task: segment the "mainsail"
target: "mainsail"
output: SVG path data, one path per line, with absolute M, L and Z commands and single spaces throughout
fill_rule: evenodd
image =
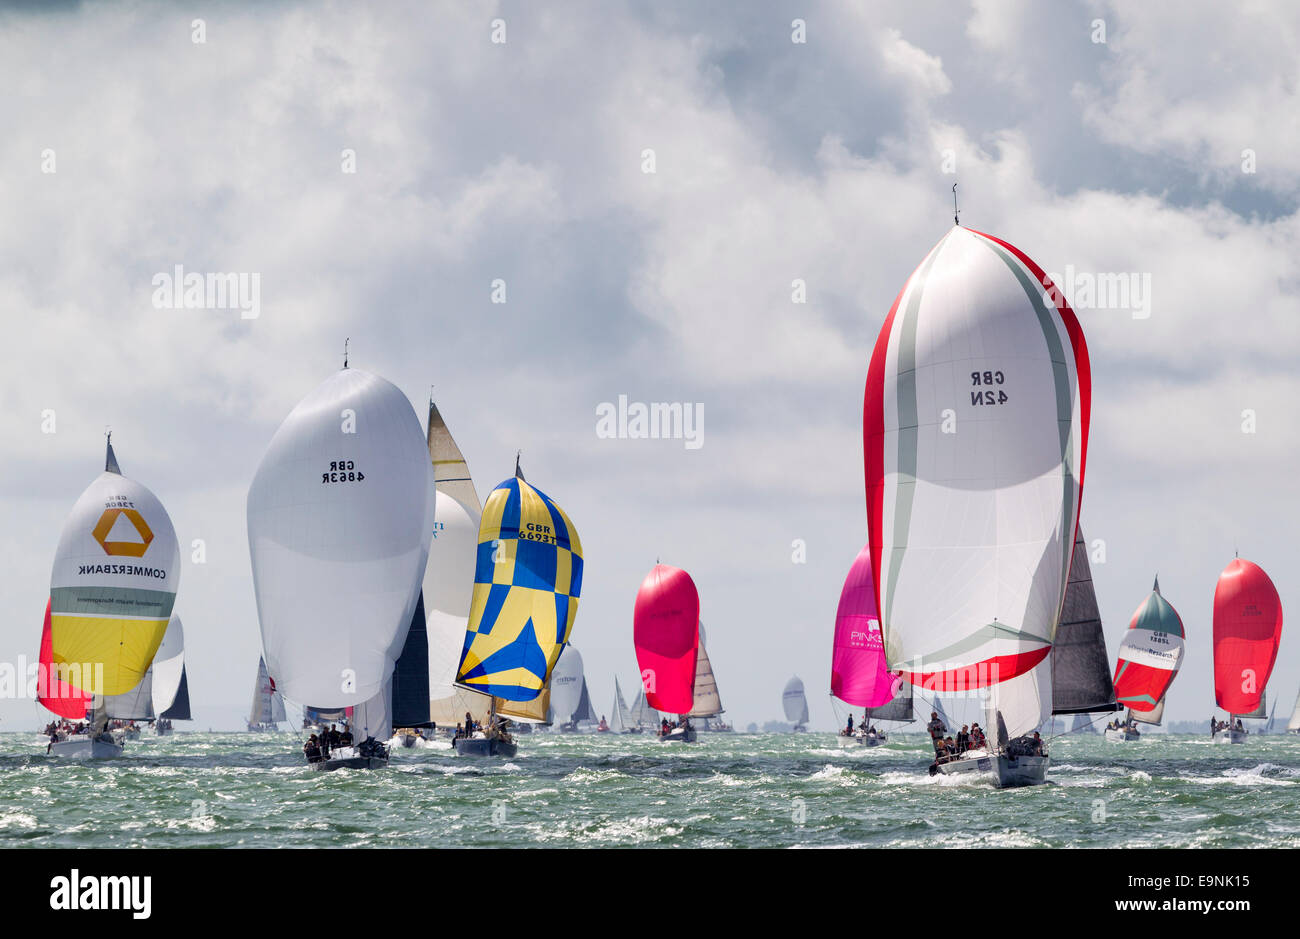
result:
M 798 725 L 806 724 L 809 719 L 808 705 L 803 682 L 798 676 L 794 676 L 788 681 L 783 690 L 782 701 L 783 709 L 786 719 Z
M 1128 708 L 1135 720 L 1159 725 L 1163 712 L 1163 700 L 1180 667 L 1184 652 L 1184 626 L 1177 612 L 1161 594 L 1157 578 L 1149 595 L 1135 612 L 1120 646 L 1114 681 L 1116 695 L 1120 703 Z
M 1298 694 L 1293 711 L 1293 713 L 1287 725 L 1286 730 L 1293 733 L 1300 733 L 1300 694 Z
M 871 565 L 871 548 L 867 545 L 859 553 L 849 571 L 841 592 L 835 623 L 831 680 L 831 693 L 849 705 L 867 708 L 879 707 L 891 701 L 901 687 L 902 679 L 888 671 L 876 603 L 876 594 Z
M 180 573 L 179 549 L 171 520 L 154 494 L 140 484 L 121 475 L 110 441 L 107 446 L 106 469 L 82 494 L 73 507 L 60 539 L 51 573 L 50 622 L 50 661 L 73 688 L 96 693 L 96 720 L 101 724 L 109 718 L 136 719 L 154 717 L 147 673 L 166 631 L 175 599 Z
M 714 673 L 706 650 L 704 628 L 701 622 L 699 626 L 696 668 L 692 693 L 692 707 L 687 716 L 697 718 L 711 718 L 724 713 Z
M 255 592 L 267 668 L 280 694 L 318 709 L 354 708 L 354 735 L 386 739 L 391 733 L 390 697 L 395 663 L 406 642 L 420 596 L 420 581 L 426 569 L 434 512 L 432 469 L 415 413 L 405 395 L 388 381 L 358 369 L 344 369 L 324 381 L 295 407 L 275 433 L 251 483 L 247 499 L 247 523 Z
M 486 726 L 493 703 L 490 696 L 457 686 L 455 680 L 466 634 L 474 588 L 481 506 L 466 461 L 433 400 L 428 410 L 427 447 L 435 478 L 436 511 L 428 567 L 423 584 L 428 643 L 430 683 L 430 719 L 449 728 L 463 722 L 466 712 Z M 497 702 L 500 714 L 507 710 Z M 536 719 L 545 719 L 544 710 Z M 508 715 L 521 720 L 517 713 Z
M 479 528 L 472 605 L 456 679 L 458 684 L 511 702 L 530 701 L 540 695 L 570 637 L 579 602 L 583 568 L 582 546 L 578 534 L 564 511 L 550 497 L 521 478 L 516 467 L 517 475 L 499 484 L 488 497 Z
M 1130 708 L 1127 713 L 1128 719 L 1135 722 L 1159 726 L 1162 721 L 1165 708 L 1165 700 L 1162 696 L 1157 704 L 1153 709 L 1146 711 L 1138 711 Z
M 263 658 L 259 657 L 259 665 L 248 720 L 249 725 L 270 724 L 286 720 L 286 716 L 282 698 L 274 689 Z
M 410 623 L 405 643 L 394 667 L 391 693 L 393 726 L 403 728 L 418 728 L 430 726 L 429 654 L 423 596 L 421 592 Z
M 1282 625 L 1282 609 L 1276 589 L 1268 575 L 1252 562 L 1236 558 L 1222 571 L 1215 589 L 1213 611 L 1213 637 L 1216 704 L 1231 714 L 1247 716 L 1259 709 L 1276 658 Z
M 615 680 L 615 696 L 610 723 L 611 731 L 618 733 L 622 733 L 631 729 L 636 723 L 635 719 L 625 702 L 618 680 L 616 675 Z
M 872 356 L 864 398 L 864 444 L 869 543 L 888 664 L 926 692 L 966 692 L 987 687 L 992 708 L 1011 738 L 1027 733 L 1048 721 L 1052 707 L 1050 656 L 1067 585 L 1083 485 L 1090 406 L 1090 370 L 1083 333 L 1063 297 L 1033 260 L 1003 240 L 955 226 L 934 248 L 907 281 L 886 318 Z
M 1081 527 L 1077 527 L 1066 592 L 1051 656 L 1053 714 L 1063 714 L 1119 710 L 1123 707 L 1116 700 L 1098 605 L 1093 584 L 1087 548 Z
M 698 643 L 699 611 L 698 593 L 691 577 L 684 570 L 656 563 L 639 588 L 634 607 L 634 644 L 648 703 L 651 708 L 668 713 L 687 714 L 693 706 L 693 691 Z
M 644 689 L 640 689 L 631 710 L 634 725 L 642 730 L 657 729 L 661 724 L 661 717 L 649 704 Z
M 909 723 L 914 721 L 913 689 L 910 683 L 903 681 L 898 687 L 898 692 L 891 700 L 879 706 L 866 708 L 864 714 L 868 719 Z M 942 715 L 942 709 L 936 700 L 936 706 Z
M 151 665 L 152 681 L 152 709 L 159 718 L 186 720 L 191 719 L 189 699 L 184 657 L 184 633 L 180 618 L 173 612 L 162 642 Z

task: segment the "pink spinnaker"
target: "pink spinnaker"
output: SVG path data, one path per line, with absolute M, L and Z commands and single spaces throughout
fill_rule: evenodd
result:
M 647 575 L 637 594 L 634 613 L 634 644 L 649 707 L 667 713 L 686 714 L 692 710 L 698 639 L 699 597 L 693 581 L 685 571 L 658 563 Z
M 902 678 L 887 671 L 877 607 L 870 545 L 861 550 L 850 569 L 843 587 L 837 612 L 833 646 L 831 689 L 834 695 L 850 705 L 868 708 L 880 707 L 893 699 L 901 688 Z

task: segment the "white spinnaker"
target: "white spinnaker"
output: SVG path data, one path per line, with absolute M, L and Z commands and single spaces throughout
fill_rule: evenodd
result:
M 551 705 L 557 723 L 567 723 L 585 716 L 575 714 L 579 707 L 584 678 L 583 661 L 577 649 L 571 644 L 564 648 L 552 672 L 550 680 L 551 692 Z
M 168 624 L 166 632 L 153 661 L 151 668 L 152 676 L 152 701 L 155 714 L 160 715 L 173 705 L 179 688 L 184 668 L 184 640 L 183 627 L 179 616 L 173 613 Z
M 884 487 L 880 530 L 882 615 L 889 666 L 923 674 L 945 673 L 1001 657 L 1044 656 L 1034 673 L 1046 664 L 1064 594 L 1077 519 L 1082 435 L 1078 381 L 1071 339 L 1059 315 L 1042 301 L 1044 288 L 1029 269 L 1006 249 L 964 228 L 954 228 L 927 257 L 900 299 L 888 343 L 884 379 Z M 997 692 L 997 701 L 1013 738 L 1050 718 L 1050 670 Z
M 782 703 L 784 712 L 787 720 L 793 721 L 797 724 L 805 724 L 809 718 L 805 688 L 802 680 L 796 676 L 789 680 L 783 691 Z
M 477 720 L 485 721 L 490 708 L 489 696 L 456 687 L 454 681 L 464 643 L 473 590 L 480 511 L 476 501 L 468 506 L 440 489 L 436 493 L 437 511 L 428 567 L 424 579 L 424 592 L 430 668 L 431 719 L 440 725 L 451 726 L 462 721 L 469 710 Z
M 379 694 L 389 680 L 412 618 L 426 566 L 434 517 L 432 469 L 419 421 L 404 394 L 388 381 L 358 369 L 344 369 L 324 381 L 295 407 L 274 435 L 250 485 L 247 510 L 250 551 L 266 664 L 280 694 L 318 709 L 359 705 Z

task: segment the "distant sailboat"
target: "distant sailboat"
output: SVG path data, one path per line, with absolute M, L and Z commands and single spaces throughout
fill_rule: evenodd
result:
M 697 730 L 716 732 L 728 732 L 733 729 L 719 719 L 724 712 L 716 680 L 706 648 L 706 638 L 703 623 L 699 624 L 695 679 L 693 686 L 692 697 L 693 705 L 687 717 L 701 722 Z
M 938 243 L 907 281 L 886 318 L 871 359 L 864 399 L 863 431 L 869 541 L 888 664 L 918 688 L 934 693 L 986 690 L 987 751 L 937 756 L 931 770 L 938 773 L 991 772 L 998 787 L 1044 783 L 1050 760 L 1033 734 L 1050 720 L 1053 708 L 1051 655 L 1071 568 L 1084 475 L 1090 406 L 1090 369 L 1082 329 L 1061 294 L 1033 261 L 1005 241 L 955 226 Z
M 156 733 L 161 736 L 171 735 L 174 720 L 191 720 L 191 715 L 187 676 L 184 657 L 184 633 L 180 617 L 173 613 L 162 641 L 151 666 L 152 708 L 157 717 L 155 724 Z
M 554 667 L 551 677 L 551 705 L 559 732 L 573 733 L 578 731 L 578 722 L 586 720 L 591 706 L 588 698 L 582 657 L 577 649 L 571 644 L 565 647 Z
M 1069 733 L 1096 736 L 1099 732 L 1094 725 L 1094 722 L 1087 713 L 1076 713 Z
M 651 708 L 647 699 L 644 688 L 642 687 L 630 709 L 631 713 L 633 732 L 651 733 L 658 734 L 661 727 L 661 718 L 658 712 Z
M 831 687 L 832 698 L 865 710 L 857 730 L 847 726 L 840 731 L 837 743 L 842 747 L 875 747 L 887 743 L 887 733 L 874 725 L 873 719 L 909 722 L 913 720 L 911 690 L 898 675 L 890 672 L 887 666 L 877 607 L 870 546 L 860 551 L 850 568 L 840 595 L 834 630 Z
M 1120 647 L 1114 680 L 1116 695 L 1120 703 L 1128 708 L 1127 718 L 1121 727 L 1107 728 L 1106 739 L 1113 742 L 1130 741 L 1141 737 L 1134 723 L 1143 723 L 1158 726 L 1163 718 L 1165 696 L 1180 668 L 1184 653 L 1185 629 L 1178 613 L 1161 594 L 1157 578 L 1154 583 L 1152 591 L 1135 612 Z
M 638 591 L 634 611 L 634 643 L 648 705 L 655 710 L 685 716 L 694 706 L 694 685 L 697 669 L 699 626 L 699 598 L 694 582 L 684 570 L 657 563 L 645 578 Z M 694 742 L 697 732 L 683 721 L 681 726 L 658 738 L 664 741 Z
M 250 485 L 247 500 L 247 525 L 257 606 L 267 669 L 276 689 L 287 698 L 320 709 L 353 709 L 346 743 L 306 755 L 312 769 L 386 767 L 393 720 L 427 719 L 427 692 L 413 716 L 394 675 L 414 633 L 416 647 L 424 633 L 421 581 L 427 565 L 434 510 L 432 470 L 417 417 L 404 393 L 383 378 L 345 366 L 302 399 L 276 431 Z M 428 666 L 423 648 L 409 659 L 416 669 Z
M 154 717 L 149 669 L 166 633 L 176 595 L 180 573 L 179 549 L 172 522 L 153 492 L 121 474 L 110 440 L 106 447 L 105 471 L 80 496 L 67 520 L 57 549 L 51 577 L 49 660 L 64 688 L 94 692 L 89 732 L 51 743 L 50 754 L 79 758 L 120 756 L 124 748 L 105 729 L 109 720 L 146 720 Z
M 783 711 L 787 720 L 793 722 L 793 732 L 806 732 L 806 725 L 809 719 L 808 705 L 803 682 L 798 676 L 794 676 L 786 684 L 783 690 L 782 697 Z
M 1282 608 L 1276 589 L 1268 575 L 1252 562 L 1235 558 L 1220 575 L 1214 595 L 1213 636 L 1216 704 L 1229 713 L 1227 724 L 1211 736 L 1218 743 L 1244 743 L 1248 732 L 1238 728 L 1239 717 L 1265 717 L 1265 689 L 1275 662 L 1282 628 Z
M 626 704 L 617 676 L 615 676 L 615 696 L 612 708 L 612 717 L 610 721 L 610 730 L 615 733 L 622 734 L 641 733 L 641 728 L 637 726 L 632 710 Z
M 248 732 L 273 732 L 278 730 L 277 723 L 287 720 L 282 696 L 274 689 L 267 670 L 264 658 L 259 657 L 259 666 L 255 681 L 247 724 Z
M 1289 733 L 1300 733 L 1300 694 L 1298 694 L 1295 705 L 1293 709 L 1293 713 L 1287 725 L 1286 730 Z
M 525 480 L 517 462 L 515 476 L 499 484 L 490 494 L 479 526 L 473 599 L 456 678 L 457 686 L 510 702 L 539 706 L 558 660 L 569 642 L 579 603 L 584 563 L 580 538 L 570 519 L 551 498 Z M 458 738 L 454 745 L 458 755 L 513 757 L 518 747 L 496 721 L 495 707 L 482 734 Z

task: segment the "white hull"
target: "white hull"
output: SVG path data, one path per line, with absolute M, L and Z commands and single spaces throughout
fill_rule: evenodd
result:
M 887 735 L 849 735 L 839 734 L 837 738 L 839 748 L 848 748 L 873 747 L 884 745 L 888 740 Z
M 111 743 L 82 736 L 56 742 L 49 748 L 49 755 L 69 759 L 95 759 L 120 757 L 123 753 L 124 749 L 120 743 Z
M 1217 732 L 1212 739 L 1215 744 L 1244 744 L 1248 736 L 1248 732 L 1231 729 Z
M 1140 740 L 1140 733 L 1133 730 L 1106 729 L 1105 734 L 1105 740 L 1112 742 L 1125 742 Z
M 938 764 L 937 771 L 941 775 L 989 774 L 998 788 L 1008 788 L 1042 784 L 1046 782 L 1046 774 L 1051 758 L 1047 756 L 1009 756 L 1004 754 L 990 755 L 983 751 L 972 751 L 957 759 Z

